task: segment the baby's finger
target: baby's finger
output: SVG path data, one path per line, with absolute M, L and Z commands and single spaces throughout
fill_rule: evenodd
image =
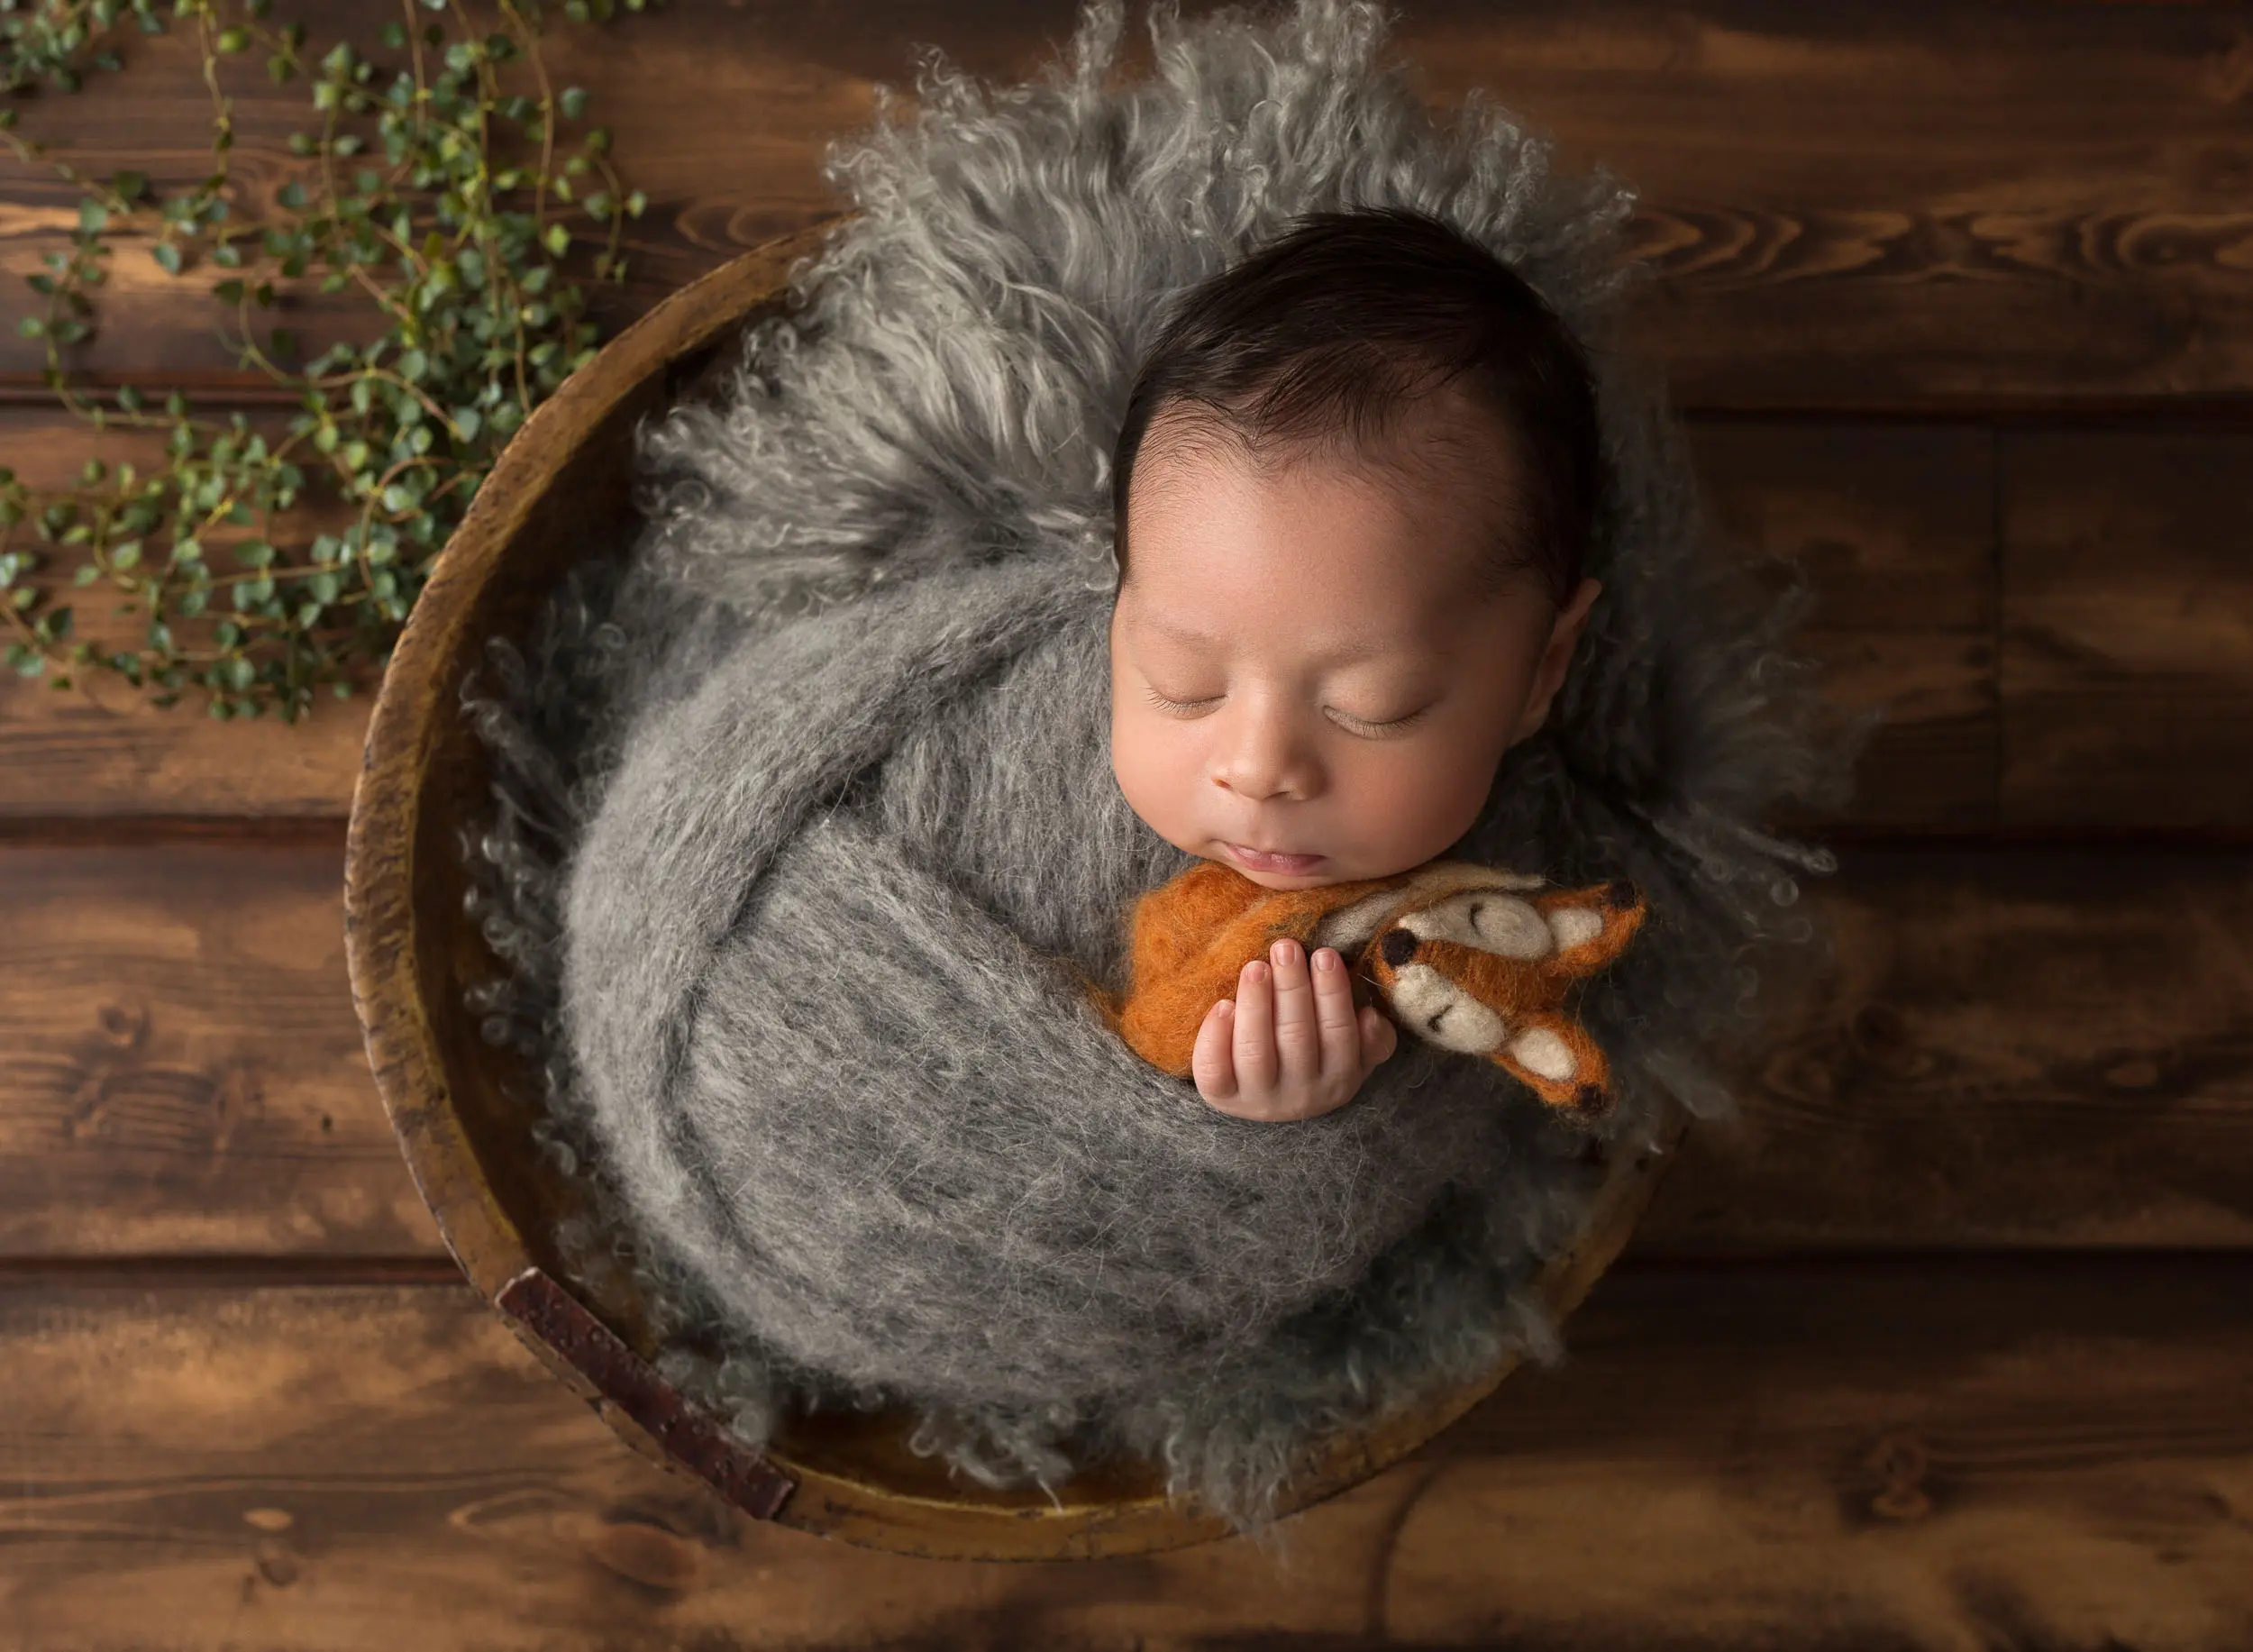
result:
M 1399 1034 L 1396 1025 L 1373 1006 L 1366 1006 L 1360 1012 L 1362 1024 L 1361 1048 L 1368 1065 L 1373 1066 L 1389 1058 L 1397 1049 Z
M 1323 946 L 1313 954 L 1313 991 L 1321 1046 L 1321 1071 L 1326 1073 L 1353 1073 L 1362 1070 L 1362 1043 L 1350 981 L 1335 949 Z
M 1269 967 L 1263 959 L 1249 961 L 1240 972 L 1233 1021 L 1232 1051 L 1236 1077 L 1242 1087 L 1255 1091 L 1272 1090 L 1277 1082 L 1278 1066 L 1273 1031 L 1274 1013 Z
M 1275 1038 L 1281 1082 L 1296 1086 L 1311 1085 L 1321 1074 L 1323 1054 L 1312 988 L 1303 948 L 1294 940 L 1285 937 L 1273 942 L 1270 953 L 1275 1002 Z
M 1211 1006 L 1199 1030 L 1192 1054 L 1192 1076 L 1201 1096 L 1210 1103 L 1233 1100 L 1238 1090 L 1230 1047 L 1234 1004 L 1225 998 Z

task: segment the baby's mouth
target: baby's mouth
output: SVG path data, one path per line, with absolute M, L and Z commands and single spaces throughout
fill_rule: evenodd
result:
M 1242 865 L 1251 870 L 1286 874 L 1301 873 L 1314 870 L 1326 857 L 1318 853 L 1265 853 L 1224 840 L 1224 848 Z

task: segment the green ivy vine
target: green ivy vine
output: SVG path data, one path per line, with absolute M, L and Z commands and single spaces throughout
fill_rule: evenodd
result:
M 510 434 L 597 346 L 581 289 L 561 275 L 578 225 L 603 242 L 592 262 L 596 281 L 622 279 L 621 226 L 647 205 L 612 169 L 607 130 L 589 128 L 558 166 L 559 123 L 582 118 L 586 92 L 552 87 L 540 57 L 541 0 L 497 0 L 504 28 L 480 35 L 455 0 L 402 0 L 403 19 L 381 26 L 382 63 L 346 41 L 308 63 L 302 24 L 268 25 L 271 0 L 173 0 L 171 15 L 196 29 L 214 107 L 212 172 L 191 188 L 160 195 L 139 171 L 89 182 L 59 160 L 48 163 L 82 192 L 70 244 L 27 280 L 44 307 L 18 320 L 20 333 L 46 342 L 45 384 L 96 432 L 116 425 L 166 433 L 165 461 L 147 471 L 89 458 L 70 489 L 40 495 L 0 465 L 0 628 L 14 671 L 68 689 L 75 671 L 114 671 L 165 707 L 200 689 L 211 716 L 304 716 L 322 687 L 346 698 L 379 671 L 433 564 Z M 94 300 L 121 230 L 152 233 L 150 256 L 174 277 L 209 259 L 242 340 L 220 339 L 295 396 L 287 435 L 271 443 L 238 411 L 224 420 L 194 417 L 187 397 L 122 386 L 105 406 L 72 384 L 61 353 L 93 334 Z M 305 173 L 282 186 L 275 219 L 242 223 L 227 197 L 233 104 L 220 88 L 219 61 L 258 50 L 274 82 L 307 78 L 318 126 L 287 140 Z M 120 68 L 109 41 L 129 14 L 143 34 L 166 31 L 151 0 L 0 0 L 0 91 L 19 95 L 39 81 L 71 93 L 87 70 Z M 336 343 L 300 366 L 301 342 L 281 326 L 252 338 L 254 313 L 275 307 L 274 277 L 292 281 L 318 268 L 322 293 L 357 289 L 384 314 L 386 330 L 364 347 Z M 143 645 L 117 651 L 75 640 L 66 589 L 111 586 L 117 612 L 142 616 Z M 277 543 L 276 514 L 333 498 L 351 522 L 303 543 Z M 27 163 L 47 148 L 17 135 L 17 108 L 0 106 L 0 137 Z M 572 23 L 608 23 L 615 0 L 564 0 Z M 529 87 L 505 89 L 502 71 L 515 64 Z M 513 135 L 530 154 L 504 155 Z

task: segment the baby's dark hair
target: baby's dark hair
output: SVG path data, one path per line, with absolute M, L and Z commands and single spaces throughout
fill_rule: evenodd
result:
M 1592 374 L 1582 344 L 1540 295 L 1503 260 L 1446 222 L 1409 207 L 1373 207 L 1303 214 L 1281 236 L 1185 293 L 1139 366 L 1114 453 L 1112 496 L 1119 582 L 1127 572 L 1127 498 L 1136 459 L 1154 417 L 1187 411 L 1248 452 L 1339 437 L 1370 453 L 1408 406 L 1460 377 L 1470 397 L 1514 434 L 1524 487 L 1506 503 L 1508 525 L 1478 572 L 1482 595 L 1499 590 L 1518 570 L 1532 568 L 1556 608 L 1568 603 L 1581 579 L 1609 480 Z

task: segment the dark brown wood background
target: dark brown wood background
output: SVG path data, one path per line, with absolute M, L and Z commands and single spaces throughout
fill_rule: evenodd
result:
M 0 715 L 0 1647 L 722 1648 L 788 1646 L 2232 1648 L 2253 1646 L 2253 6 L 2022 0 L 1720 0 L 1673 5 L 1412 3 L 1393 38 L 1437 103 L 1478 85 L 1639 188 L 1638 245 L 1656 266 L 1637 339 L 1667 366 L 1723 526 L 1809 562 L 1825 597 L 1805 641 L 1841 701 L 1890 706 L 1850 812 L 1816 823 L 1844 864 L 1807 895 L 1838 936 L 1839 970 L 1743 1088 L 1743 1125 L 1700 1131 L 1627 1255 L 1569 1327 L 1566 1365 L 1524 1374 L 1417 1457 L 1293 1522 L 1287 1565 L 1236 1542 L 1136 1561 L 1008 1566 L 913 1562 L 757 1525 L 642 1463 L 534 1362 L 454 1273 L 403 1168 L 366 1070 L 342 961 L 340 861 L 365 707 L 327 704 L 311 726 L 242 726 L 8 681 Z M 906 89 L 920 40 L 983 75 L 1026 75 L 1070 32 L 1062 0 L 822 4 L 670 0 L 604 32 L 560 24 L 548 50 L 651 199 L 612 326 L 733 252 L 825 214 L 821 146 L 871 116 L 875 82 Z M 179 187 L 206 168 L 208 103 L 187 41 L 125 33 L 126 73 L 24 105 L 24 127 L 89 174 L 132 166 Z M 21 474 L 59 486 L 96 450 L 41 389 L 20 278 L 64 241 L 76 198 L 50 177 L 10 165 L 0 184 L 0 444 Z M 79 368 L 280 416 L 211 335 L 218 307 L 127 246 Z M 251 67 L 234 78 L 243 210 L 271 201 L 307 105 Z M 342 32 L 369 41 L 389 5 L 288 0 L 321 53 Z M 308 293 L 296 321 L 315 340 L 366 323 Z

